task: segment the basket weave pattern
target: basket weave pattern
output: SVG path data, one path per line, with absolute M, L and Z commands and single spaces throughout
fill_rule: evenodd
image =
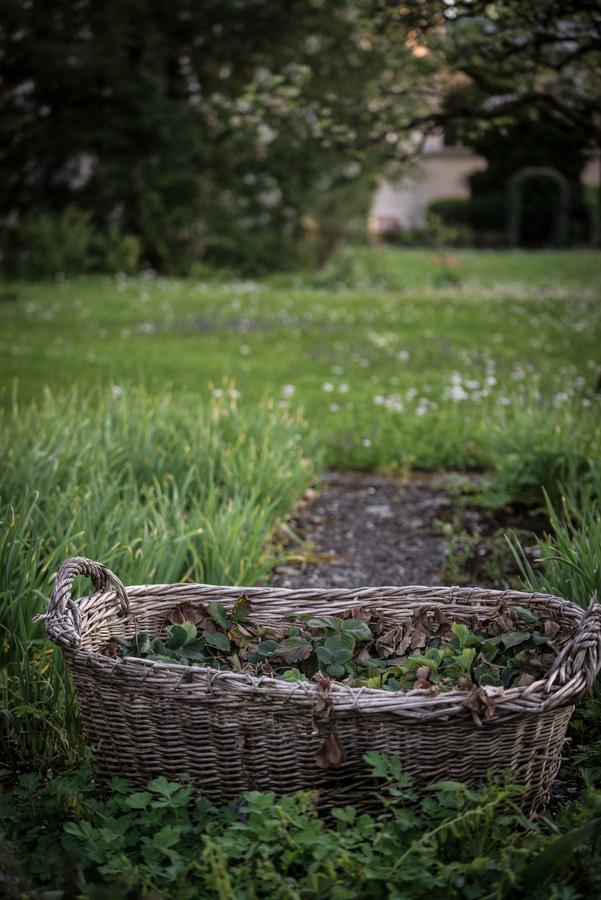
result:
M 317 790 L 323 806 L 346 804 L 367 808 L 373 800 L 375 789 L 362 755 L 371 750 L 397 755 L 418 786 L 447 777 L 474 785 L 484 776 L 510 770 L 513 779 L 525 787 L 525 803 L 532 808 L 545 799 L 559 767 L 566 730 L 575 703 L 593 684 L 601 663 L 601 604 L 594 603 L 586 610 L 558 597 L 509 591 L 419 586 L 324 590 L 223 587 L 194 584 L 124 586 L 106 567 L 77 556 L 61 566 L 45 618 L 48 636 L 61 647 L 75 684 L 87 741 L 94 746 L 97 766 L 103 776 L 121 775 L 138 786 L 161 774 L 173 780 L 185 776 L 214 802 L 228 801 L 244 790 L 272 790 L 279 794 L 301 789 Z M 160 633 L 168 614 L 182 602 L 219 602 L 230 609 L 243 590 L 252 602 L 251 619 L 265 625 L 279 623 L 288 612 L 335 615 L 356 606 L 372 605 L 390 623 L 409 622 L 415 609 L 440 607 L 452 621 L 467 622 L 489 616 L 500 600 L 554 616 L 565 634 L 571 635 L 547 676 L 530 685 L 506 689 L 482 689 L 476 698 L 460 690 L 433 695 L 420 689 L 403 693 L 314 682 L 289 683 L 284 680 L 133 658 L 113 659 L 97 652 L 111 636 L 131 637 L 138 632 Z M 341 764 L 323 768 L 315 760 L 330 733 L 335 734 L 346 755 Z M 96 592 L 75 603 L 71 597 L 73 579 L 81 574 L 90 576 Z

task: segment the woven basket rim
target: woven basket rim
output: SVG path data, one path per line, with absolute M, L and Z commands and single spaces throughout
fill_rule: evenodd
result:
M 279 620 L 286 614 L 281 609 L 287 600 L 297 604 L 286 611 L 303 615 L 303 607 L 298 605 L 299 600 L 313 601 L 313 613 L 337 615 L 328 599 L 343 595 L 346 609 L 374 604 L 384 608 L 396 599 L 407 603 L 407 608 L 440 608 L 468 614 L 477 604 L 467 602 L 475 599 L 478 605 L 494 608 L 503 597 L 510 605 L 554 607 L 558 613 L 573 620 L 573 628 L 577 628 L 586 612 L 582 607 L 561 597 L 544 593 L 489 589 L 474 587 L 407 585 L 344 589 L 314 588 L 301 590 L 257 587 L 211 585 L 196 583 L 158 584 L 129 585 L 126 589 L 129 600 L 142 600 L 168 593 L 174 606 L 185 599 L 201 601 L 212 599 L 231 606 L 242 592 L 251 599 L 262 597 L 259 607 L 251 611 L 251 619 L 259 610 L 265 619 L 273 611 Z M 164 687 L 192 693 L 218 690 L 223 694 L 251 694 L 255 696 L 286 698 L 292 703 L 313 704 L 321 688 L 319 680 L 289 682 L 281 678 L 240 673 L 208 667 L 142 659 L 137 657 L 108 657 L 82 644 L 72 652 L 78 661 L 103 673 L 135 679 L 137 671 L 141 685 L 151 673 L 163 673 Z M 510 713 L 539 713 L 543 707 L 566 704 L 551 702 L 554 698 L 545 691 L 548 675 L 530 684 L 506 689 L 496 686 L 430 693 L 424 689 L 391 692 L 380 688 L 352 687 L 330 678 L 328 690 L 334 709 L 381 713 L 399 713 L 417 718 L 449 714 L 460 709 L 476 690 L 481 695 L 484 708 L 487 697 L 496 711 Z M 87 594 L 78 601 L 82 612 L 100 602 L 110 602 L 118 597 L 116 590 Z M 415 592 L 446 596 L 448 600 L 411 598 Z M 272 609 L 276 599 L 280 608 L 276 612 Z M 199 589 L 211 596 L 198 596 Z M 373 599 L 367 599 L 366 594 L 378 595 Z M 566 703 L 572 703 L 574 699 L 566 697 Z

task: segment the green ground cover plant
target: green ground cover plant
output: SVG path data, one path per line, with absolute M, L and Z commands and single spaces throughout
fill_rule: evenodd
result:
M 567 900 L 595 896 L 601 886 L 597 859 L 591 852 L 601 833 L 601 795 L 592 789 L 559 815 L 528 819 L 519 809 L 520 789 L 500 780 L 474 790 L 452 781 L 435 782 L 420 797 L 412 790 L 411 777 L 401 771 L 397 761 L 372 752 L 366 756 L 383 803 L 382 814 L 365 814 L 350 805 L 333 810 L 330 820 L 318 817 L 311 793 L 299 793 L 278 799 L 271 793 L 250 792 L 219 810 L 202 798 L 194 800 L 188 787 L 157 778 L 139 792 L 122 779 L 112 779 L 109 789 L 99 790 L 88 764 L 75 773 L 45 782 L 38 774 L 21 775 L 11 797 L 0 798 L 0 855 L 4 893 L 9 898 L 89 897 L 190 898 L 199 896 L 229 900 L 241 898 L 416 898 L 522 898 Z

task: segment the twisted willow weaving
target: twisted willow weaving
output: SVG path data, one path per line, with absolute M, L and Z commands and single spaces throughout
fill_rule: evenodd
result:
M 398 756 L 418 786 L 445 778 L 476 784 L 487 775 L 510 770 L 512 779 L 525 787 L 525 804 L 532 808 L 545 799 L 559 767 L 566 730 L 575 703 L 592 686 L 601 663 L 601 604 L 593 603 L 587 610 L 556 596 L 478 589 L 416 586 L 364 588 L 354 590 L 246 588 L 189 584 L 124 586 L 105 566 L 79 556 L 66 561 L 59 571 L 45 618 L 48 636 L 61 647 L 76 688 L 87 741 L 94 747 L 97 766 L 103 776 L 120 775 L 141 786 L 157 775 L 191 781 L 214 802 L 226 801 L 245 790 L 271 790 L 281 793 L 304 789 L 315 790 L 323 807 L 351 803 L 359 808 L 368 808 L 377 790 L 362 756 L 371 749 Z M 458 690 L 432 695 L 422 689 L 400 692 L 350 687 L 340 683 L 296 682 L 135 658 L 111 658 L 98 652 L 111 636 L 133 637 L 138 631 L 159 634 L 169 613 L 179 604 L 218 601 L 230 609 L 243 590 L 252 603 L 251 619 L 262 625 L 278 624 L 289 612 L 333 615 L 369 603 L 389 623 L 409 623 L 416 609 L 442 609 L 450 620 L 468 623 L 488 617 L 500 601 L 532 609 L 542 617 L 553 615 L 567 641 L 547 675 L 527 686 L 480 689 L 479 696 Z M 344 753 L 340 764 L 323 768 L 317 761 L 327 739 L 333 732 Z M 95 592 L 75 602 L 70 594 L 75 576 L 90 576 Z

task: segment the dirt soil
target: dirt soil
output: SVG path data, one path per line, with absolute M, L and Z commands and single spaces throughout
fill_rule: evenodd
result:
M 276 586 L 290 588 L 313 587 L 349 587 L 412 584 L 434 585 L 442 583 L 447 559 L 447 542 L 435 520 L 448 517 L 451 500 L 440 479 L 431 475 L 415 475 L 407 483 L 379 474 L 351 471 L 330 471 L 325 473 L 319 494 L 312 504 L 299 512 L 291 524 L 292 529 L 309 543 L 310 551 L 300 555 L 298 560 L 277 567 L 272 574 L 271 583 Z
M 446 584 L 471 585 L 502 589 L 519 586 L 519 571 L 503 535 L 508 528 L 515 531 L 528 555 L 536 555 L 534 534 L 543 534 L 546 519 L 514 505 L 491 511 L 471 502 L 470 493 L 481 488 L 481 478 L 477 474 L 453 473 L 449 474 L 413 473 L 410 479 L 401 480 L 380 474 L 356 471 L 325 471 L 320 488 L 288 523 L 304 543 L 295 557 L 294 545 L 288 546 L 291 559 L 273 570 L 269 583 L 284 588 L 320 587 L 347 587 L 419 584 L 426 585 Z M 452 489 L 452 477 L 461 479 L 463 489 Z

